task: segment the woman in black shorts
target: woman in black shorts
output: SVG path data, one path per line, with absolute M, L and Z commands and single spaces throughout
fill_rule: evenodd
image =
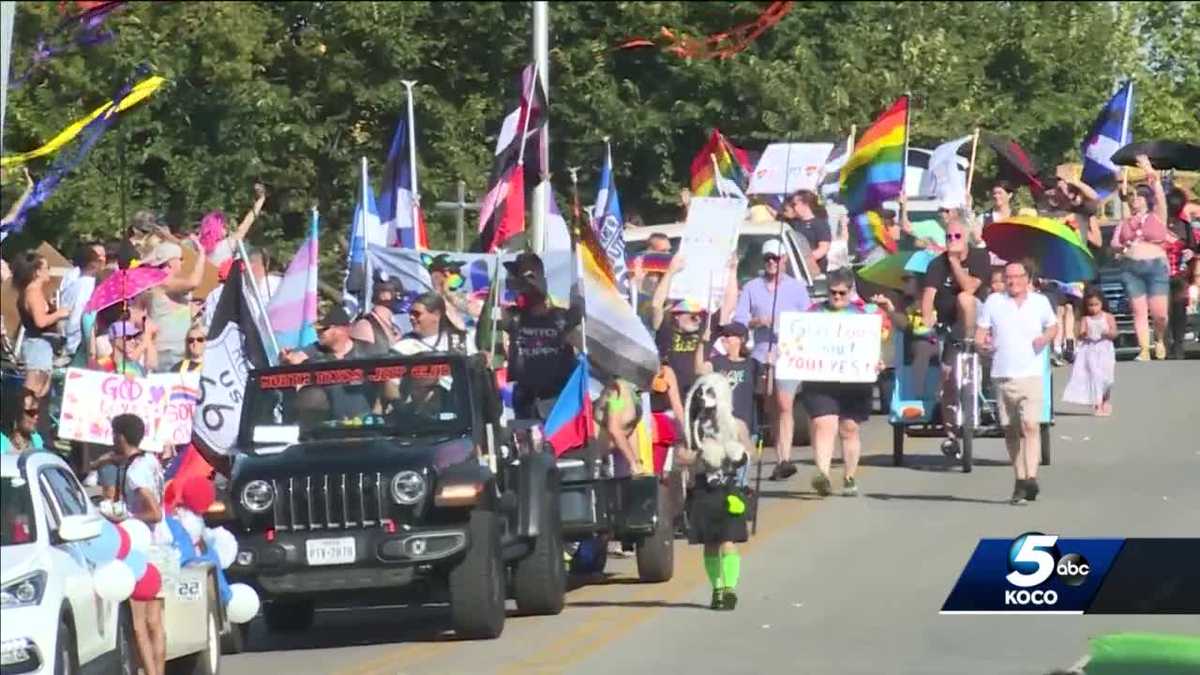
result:
M 858 490 L 855 476 L 861 453 L 860 424 L 868 421 L 872 408 L 872 385 L 868 383 L 807 382 L 803 385 L 801 400 L 810 418 L 812 443 L 817 471 L 810 483 L 820 496 L 828 496 L 832 491 L 830 472 L 836 438 L 841 437 L 845 472 L 842 494 L 846 496 L 857 496 Z M 851 301 L 851 277 L 840 269 L 828 275 L 829 298 L 826 303 L 815 305 L 809 310 L 814 312 L 867 313 L 863 303 Z

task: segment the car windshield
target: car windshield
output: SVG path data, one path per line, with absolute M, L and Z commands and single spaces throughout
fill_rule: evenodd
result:
M 471 411 L 464 368 L 456 367 L 448 361 L 427 360 L 405 362 L 373 361 L 365 363 L 348 362 L 272 370 L 252 378 L 247 387 L 248 416 L 241 427 L 252 442 L 256 427 L 299 427 L 300 440 L 346 436 L 377 436 L 459 434 L 469 429 Z
M 32 499 L 29 486 L 25 480 L 19 477 L 0 477 L 0 546 L 5 547 L 29 543 L 36 540 L 36 529 Z

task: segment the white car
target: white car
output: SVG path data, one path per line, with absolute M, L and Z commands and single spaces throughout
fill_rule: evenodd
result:
M 137 660 L 128 603 L 109 603 L 95 594 L 92 576 L 94 565 L 85 558 L 78 543 L 100 535 L 103 519 L 64 460 L 49 451 L 0 456 L 0 638 L 0 673 L 79 673 L 84 672 L 136 674 Z M 220 655 L 219 627 L 223 619 L 212 568 L 207 563 L 182 567 L 177 574 L 164 574 L 168 672 L 216 674 Z

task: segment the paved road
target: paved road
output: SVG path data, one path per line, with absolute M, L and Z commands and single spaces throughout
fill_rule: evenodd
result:
M 765 483 L 760 534 L 743 548 L 741 603 L 734 614 L 707 610 L 709 591 L 697 549 L 678 542 L 675 580 L 661 585 L 637 585 L 631 560 L 610 561 L 608 578 L 571 590 L 566 611 L 558 617 L 511 617 L 499 641 L 460 643 L 443 631 L 445 611 L 438 608 L 322 612 L 312 631 L 282 639 L 269 636 L 257 621 L 252 627 L 252 652 L 223 659 L 224 675 L 335 673 L 343 675 L 426 673 L 759 673 L 767 669 L 797 673 L 1044 673 L 1071 665 L 1087 651 L 1087 637 L 1114 630 L 1149 630 L 1200 634 L 1200 617 L 1069 617 L 938 616 L 941 605 L 980 537 L 1008 537 L 1033 529 L 1068 536 L 1200 536 L 1200 441 L 1196 424 L 1200 361 L 1119 365 L 1113 418 L 1098 419 L 1061 410 L 1053 436 L 1054 466 L 1044 468 L 1038 502 L 1022 508 L 1006 504 L 1013 483 L 1001 440 L 981 441 L 977 469 L 970 475 L 947 469 L 933 439 L 910 441 L 908 466 L 894 469 L 890 462 L 890 427 L 875 417 L 866 429 L 867 466 L 860 476 L 864 497 L 817 499 L 808 486 L 809 466 L 787 483 Z

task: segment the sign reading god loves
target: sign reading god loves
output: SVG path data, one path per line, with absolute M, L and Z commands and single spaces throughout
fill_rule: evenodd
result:
M 851 314 L 816 312 L 781 312 L 780 317 L 779 354 L 776 364 L 777 378 L 785 380 L 840 382 L 874 382 L 877 377 L 877 366 L 880 361 L 882 318 L 879 314 Z
M 161 449 L 162 443 L 156 433 L 159 421 L 163 417 L 169 397 L 169 387 L 146 378 L 130 377 L 125 375 L 71 368 L 67 369 L 58 435 L 64 439 L 112 446 L 111 419 L 122 414 L 134 414 L 143 420 L 146 432 L 139 447 L 144 450 L 155 451 Z

